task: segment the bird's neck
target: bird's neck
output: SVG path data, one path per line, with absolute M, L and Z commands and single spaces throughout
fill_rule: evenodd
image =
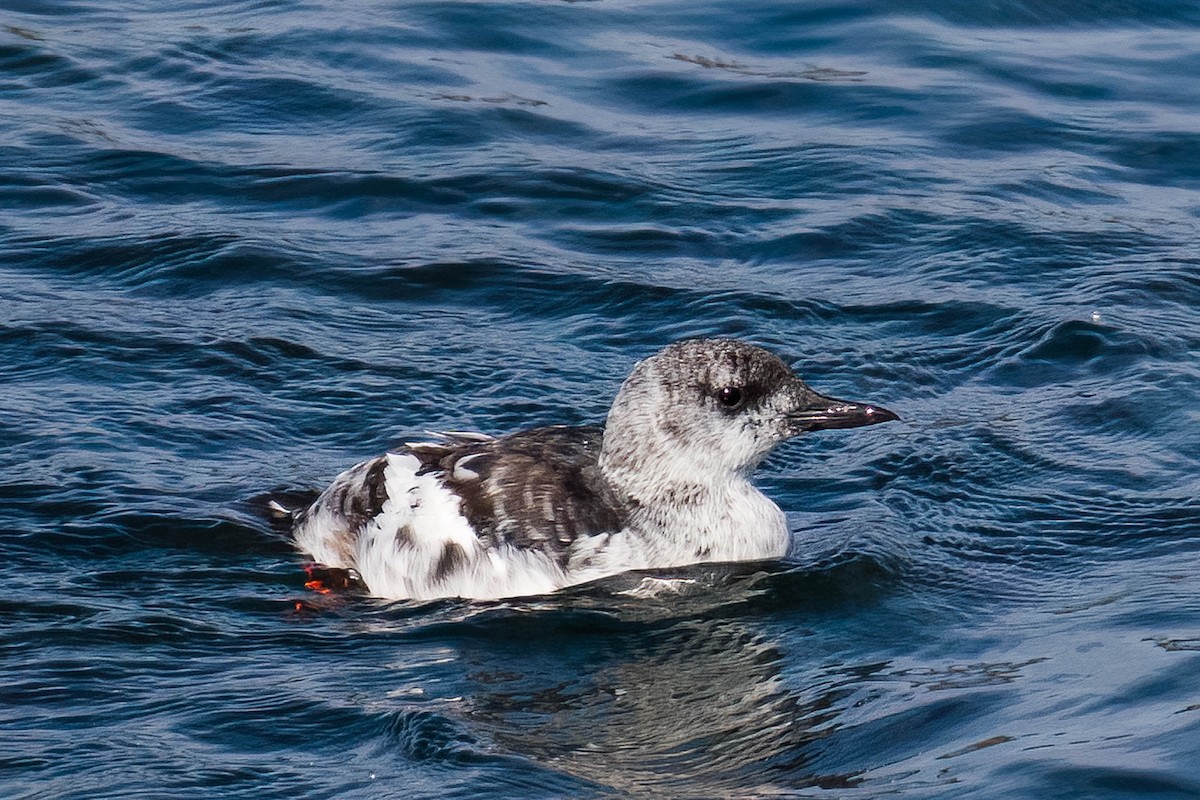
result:
M 751 484 L 746 473 L 727 470 L 716 472 L 682 460 L 675 462 L 660 460 L 655 463 L 621 463 L 616 459 L 606 459 L 602 450 L 601 467 L 607 480 L 626 500 L 630 509 L 630 529 L 641 541 L 654 566 L 680 565 L 702 561 L 735 561 L 779 558 L 787 552 L 789 538 L 785 518 L 778 507 Z
M 746 476 L 709 461 L 703 451 L 695 452 L 684 441 L 672 441 L 660 435 L 650 434 L 638 437 L 624 436 L 610 428 L 606 430 L 598 461 L 600 469 L 609 482 L 637 506 L 692 504 L 702 503 L 732 482 L 748 483 Z

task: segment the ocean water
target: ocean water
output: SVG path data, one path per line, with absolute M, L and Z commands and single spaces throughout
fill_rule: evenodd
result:
M 514 2 L 7 0 L 0 11 L 0 786 L 4 798 L 1196 798 L 1200 793 L 1200 10 L 1197 2 Z M 632 597 L 628 575 L 552 597 L 494 603 L 407 603 L 305 590 L 304 560 L 262 515 L 272 492 L 320 487 L 344 467 L 431 428 L 502 432 L 536 424 L 597 422 L 632 364 L 669 341 L 693 335 L 738 336 L 775 349 L 819 390 L 888 405 L 903 422 L 803 436 L 763 464 L 759 483 L 787 512 L 795 549 L 783 563 L 690 567 L 678 594 Z

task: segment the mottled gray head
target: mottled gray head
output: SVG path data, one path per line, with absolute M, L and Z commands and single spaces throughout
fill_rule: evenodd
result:
M 607 419 L 602 460 L 610 467 L 638 469 L 666 469 L 692 473 L 691 481 L 706 473 L 718 479 L 730 472 L 747 474 L 779 443 L 802 432 L 831 428 L 857 427 L 898 419 L 897 415 L 881 407 L 829 398 L 812 390 L 777 357 L 762 348 L 734 340 L 690 340 L 678 342 L 639 363 L 622 386 Z M 657 464 L 636 463 L 651 460 Z

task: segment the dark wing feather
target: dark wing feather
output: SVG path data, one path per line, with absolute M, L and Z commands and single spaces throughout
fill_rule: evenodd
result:
M 548 551 L 565 562 L 570 545 L 577 537 L 621 531 L 627 520 L 627 506 L 604 479 L 597 464 L 604 429 L 597 427 L 556 427 L 533 429 L 488 441 L 455 440 L 447 443 L 410 445 L 408 449 L 422 461 L 422 472 L 436 472 L 446 485 L 462 496 L 462 511 L 483 540 L 491 545 L 505 544 Z

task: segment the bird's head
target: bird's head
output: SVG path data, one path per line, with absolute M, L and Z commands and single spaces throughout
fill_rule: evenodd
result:
M 680 480 L 697 480 L 710 474 L 713 480 L 725 479 L 729 473 L 747 474 L 778 444 L 801 433 L 825 429 L 860 427 L 899 419 L 896 414 L 878 405 L 834 399 L 816 392 L 796 376 L 784 362 L 765 349 L 736 340 L 704 339 L 676 342 L 638 364 L 620 389 L 607 418 L 601 462 L 608 468 L 639 470 L 668 468 L 678 473 L 696 473 L 689 478 L 679 474 Z

